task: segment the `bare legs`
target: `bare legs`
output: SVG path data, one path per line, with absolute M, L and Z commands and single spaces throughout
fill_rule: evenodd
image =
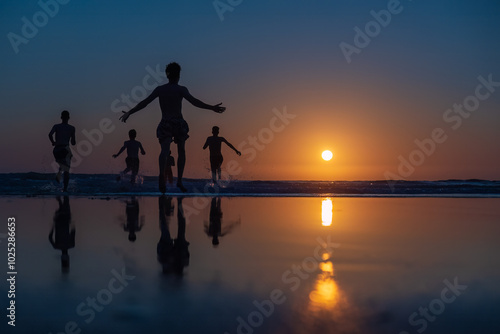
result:
M 166 177 L 167 159 L 170 154 L 170 145 L 172 141 L 171 139 L 164 139 L 161 143 L 161 151 L 159 157 L 159 171 L 160 169 L 159 178 L 159 188 L 160 192 L 165 193 L 166 191 Z M 177 172 L 178 171 L 177 181 L 177 185 L 181 190 L 181 191 L 185 192 L 188 190 L 183 186 L 182 181 L 183 173 L 185 165 L 186 158 L 185 151 L 185 141 L 180 141 L 182 142 L 177 143 L 178 149 Z
M 161 151 L 159 157 L 159 188 L 160 192 L 165 193 L 166 191 L 166 171 L 167 159 L 169 155 L 170 149 L 171 139 L 165 139 L 160 142 L 161 147 Z
M 184 194 L 187 190 L 182 183 L 182 176 L 184 173 L 184 167 L 186 164 L 186 143 L 185 141 L 181 141 L 177 143 L 177 186 Z
M 178 172 L 177 185 L 181 190 L 182 192 L 186 192 L 188 190 L 183 186 L 182 181 L 183 173 L 185 165 L 186 160 L 185 147 L 185 141 L 182 141 L 177 144 L 178 146 L 178 153 L 177 168 Z
M 69 181 L 69 167 L 63 164 L 59 163 L 59 170 L 56 176 L 57 183 L 58 182 L 60 182 L 61 178 L 61 173 L 63 176 L 63 180 L 64 188 L 64 189 L 62 190 L 66 192 L 68 187 Z
M 221 178 L 221 168 L 216 168 L 218 169 L 212 169 L 212 180 L 215 186 L 216 183 L 217 185 L 217 174 L 218 176 L 219 181 Z

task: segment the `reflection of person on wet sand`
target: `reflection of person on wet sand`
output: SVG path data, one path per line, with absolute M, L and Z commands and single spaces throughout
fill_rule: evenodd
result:
M 183 276 L 183 268 L 189 265 L 189 259 L 190 255 L 188 250 L 189 242 L 186 241 L 185 236 L 186 223 L 183 210 L 182 202 L 183 198 L 182 197 L 177 199 L 178 203 L 177 211 L 178 227 L 177 239 L 173 240 L 170 234 L 169 227 L 170 219 L 173 214 L 174 209 L 171 197 L 160 196 L 159 201 L 159 219 L 161 235 L 157 247 L 157 256 L 158 260 L 162 265 L 162 271 L 166 274 L 172 272 L 179 276 Z
M 64 191 L 67 191 L 69 180 L 69 174 L 72 155 L 71 150 L 69 145 L 76 145 L 75 134 L 75 127 L 67 123 L 70 117 L 68 111 L 64 110 L 61 114 L 61 118 L 62 122 L 53 126 L 48 136 L 51 142 L 54 147 L 53 154 L 59 166 L 59 170 L 56 176 L 57 182 L 60 182 L 61 174 L 63 174 Z M 55 139 L 53 138 L 55 133 Z
M 212 243 L 215 248 L 219 243 L 219 238 L 224 236 L 232 231 L 234 227 L 240 223 L 239 221 L 226 224 L 222 229 L 222 217 L 223 215 L 221 207 L 221 197 L 213 197 L 211 201 L 210 214 L 209 222 L 208 227 L 205 223 L 205 232 L 208 236 L 212 237 Z
M 136 239 L 136 232 L 139 232 L 142 228 L 144 224 L 144 216 L 141 216 L 139 221 L 139 202 L 135 197 L 131 197 L 130 201 L 126 201 L 126 215 L 127 223 L 123 225 L 124 231 L 129 232 L 128 239 L 133 243 Z
M 232 149 L 241 157 L 241 152 L 239 151 L 230 143 L 223 137 L 219 137 L 219 127 L 215 125 L 212 129 L 213 136 L 208 137 L 202 149 L 209 147 L 210 155 L 210 163 L 212 175 L 212 180 L 215 186 L 217 179 L 216 175 L 217 173 L 220 181 L 221 178 L 221 167 L 223 160 L 221 149 L 222 143 L 224 143 Z
M 209 105 L 197 99 L 191 95 L 187 88 L 179 85 L 181 66 L 176 63 L 171 63 L 167 65 L 165 72 L 169 81 L 166 85 L 159 86 L 147 97 L 130 110 L 121 116 L 120 120 L 126 122 L 129 116 L 141 110 L 158 97 L 162 114 L 162 118 L 157 128 L 157 134 L 161 147 L 161 152 L 159 156 L 159 189 L 161 193 L 166 193 L 166 179 L 165 170 L 172 140 L 177 144 L 178 148 L 177 171 L 177 185 L 183 192 L 187 191 L 182 182 L 183 173 L 185 165 L 185 142 L 188 138 L 189 127 L 182 115 L 182 100 L 185 99 L 194 106 L 199 108 L 211 110 L 218 113 L 222 113 L 226 110 L 220 103 L 216 105 Z
M 53 226 L 49 234 L 49 240 L 54 249 L 61 250 L 62 253 L 61 258 L 61 264 L 63 271 L 67 272 L 69 269 L 70 261 L 68 251 L 71 248 L 75 247 L 75 228 L 71 221 L 71 214 L 69 200 L 69 196 L 64 196 L 64 203 L 59 196 L 57 199 L 59 206 L 54 215 L 53 222 Z

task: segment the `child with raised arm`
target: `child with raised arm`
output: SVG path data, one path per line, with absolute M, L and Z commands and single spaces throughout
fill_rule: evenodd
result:
M 223 137 L 219 137 L 219 127 L 215 125 L 212 129 L 212 133 L 213 135 L 207 138 L 205 143 L 202 149 L 209 147 L 210 155 L 210 161 L 212 176 L 212 178 L 214 185 L 217 183 L 216 173 L 217 173 L 220 181 L 221 175 L 221 166 L 223 161 L 223 157 L 221 151 L 221 145 L 223 142 L 236 152 L 241 157 L 241 152 L 239 151 Z
M 72 155 L 70 145 L 76 145 L 75 134 L 75 127 L 68 124 L 70 116 L 68 110 L 61 111 L 61 118 L 62 122 L 53 126 L 48 136 L 51 142 L 54 147 L 53 154 L 59 166 L 59 170 L 56 176 L 57 182 L 60 182 L 62 172 L 63 173 L 64 179 L 64 191 L 67 191 L 69 180 L 69 174 Z
M 180 65 L 174 62 L 167 65 L 165 72 L 169 81 L 166 85 L 159 86 L 146 98 L 140 102 L 133 108 L 127 112 L 123 111 L 123 115 L 119 118 L 124 122 L 134 113 L 144 108 L 155 99 L 159 97 L 159 101 L 162 114 L 162 118 L 157 128 L 157 137 L 161 146 L 161 152 L 159 156 L 159 189 L 161 193 L 166 193 L 166 172 L 167 160 L 170 150 L 170 145 L 172 141 L 177 144 L 178 148 L 177 171 L 178 169 L 177 181 L 177 185 L 183 192 L 187 191 L 182 182 L 183 173 L 185 165 L 185 142 L 189 137 L 188 133 L 189 129 L 187 122 L 183 119 L 182 112 L 182 100 L 185 99 L 193 105 L 199 108 L 211 110 L 218 113 L 224 112 L 225 108 L 221 106 L 222 103 L 214 105 L 209 105 L 197 99 L 190 94 L 187 88 L 178 84 L 180 77 L 180 73 L 181 69 Z
M 135 129 L 129 131 L 129 140 L 124 142 L 122 147 L 117 154 L 113 154 L 113 158 L 117 157 L 127 148 L 126 168 L 120 174 L 117 179 L 120 180 L 122 175 L 126 174 L 130 171 L 132 172 L 131 183 L 134 184 L 139 168 L 139 158 L 138 154 L 140 149 L 142 156 L 146 153 L 142 146 L 142 145 L 139 141 L 135 140 L 137 134 Z

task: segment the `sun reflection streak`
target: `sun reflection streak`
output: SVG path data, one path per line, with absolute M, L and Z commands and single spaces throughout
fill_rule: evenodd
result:
M 310 315 L 314 318 L 326 312 L 340 325 L 355 328 L 355 323 L 350 322 L 350 316 L 347 316 L 348 314 L 353 315 L 355 310 L 353 308 L 346 295 L 342 290 L 336 280 L 335 267 L 333 263 L 332 254 L 325 251 L 321 255 L 322 261 L 319 262 L 318 266 L 319 272 L 316 277 L 312 290 L 309 294 L 309 299 L 308 308 Z
M 322 200 L 322 225 L 325 226 L 330 226 L 332 225 L 333 215 L 333 204 L 332 199 L 328 198 L 326 198 Z
M 320 272 L 317 277 L 313 291 L 310 292 L 309 297 L 310 302 L 309 307 L 310 311 L 317 312 L 323 310 L 332 310 L 341 298 L 339 288 L 334 278 L 334 267 L 329 254 L 323 253 L 322 255 L 323 261 L 318 264 Z

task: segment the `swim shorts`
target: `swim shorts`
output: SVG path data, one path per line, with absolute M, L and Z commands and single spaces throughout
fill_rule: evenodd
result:
M 216 170 L 220 169 L 223 161 L 223 156 L 221 155 L 217 155 L 213 156 L 210 156 L 210 162 L 211 168 L 212 170 Z
M 56 160 L 56 162 L 62 165 L 69 167 L 71 162 L 72 154 L 70 149 L 69 146 L 61 145 L 59 145 L 54 147 L 53 152 L 54 157 Z
M 137 174 L 139 169 L 139 158 L 127 157 L 125 161 L 126 161 L 127 168 L 131 170 L 133 174 Z
M 188 131 L 189 133 L 189 128 L 187 123 L 184 119 L 180 118 L 173 119 L 167 120 L 162 120 L 159 124 L 157 128 L 157 137 L 160 143 L 166 139 L 172 139 L 176 143 L 187 140 L 189 138 Z

